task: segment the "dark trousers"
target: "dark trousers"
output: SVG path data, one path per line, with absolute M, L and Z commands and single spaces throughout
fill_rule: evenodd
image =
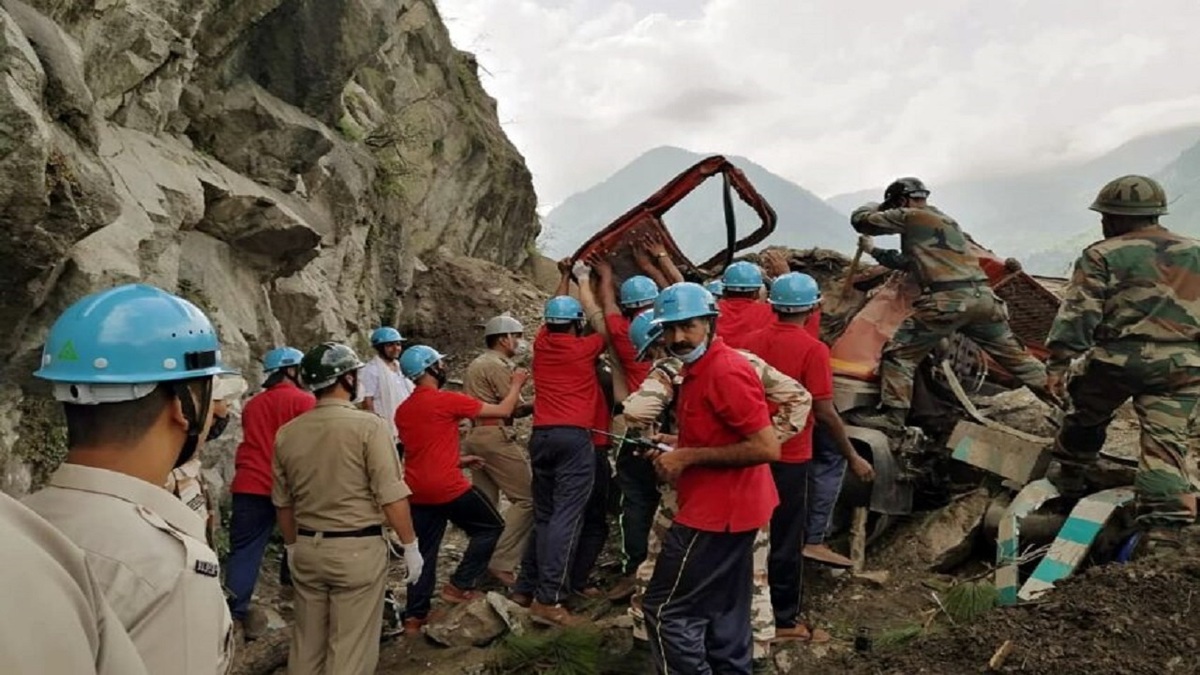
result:
M 780 501 L 772 516 L 770 524 L 770 548 L 768 560 L 768 578 L 776 627 L 795 627 L 801 610 L 803 597 L 803 558 L 801 554 L 808 514 L 809 462 L 799 463 L 776 462 L 770 465 Z
M 667 532 L 643 601 L 643 607 L 650 647 L 657 672 L 684 675 L 719 673 L 750 674 L 752 665 L 751 602 L 753 575 L 752 547 L 757 530 L 739 533 L 701 531 L 674 523 Z
M 649 533 L 660 498 L 656 476 L 653 465 L 650 461 L 636 454 L 637 449 L 630 445 L 623 445 L 616 462 L 616 479 L 621 495 L 621 506 L 620 525 L 622 538 L 623 572 L 627 575 L 634 574 L 647 555 Z
M 558 604 L 568 594 L 570 581 L 569 575 L 578 545 L 585 510 L 595 478 L 595 453 L 589 432 L 581 427 L 535 427 L 530 442 L 534 526 L 522 563 L 516 591 L 533 597 L 543 604 Z
M 812 459 L 809 463 L 809 499 L 805 543 L 814 545 L 823 543 L 828 534 L 832 513 L 840 492 L 847 466 L 847 462 L 841 453 L 835 440 L 824 425 L 817 424 L 814 429 L 814 449 Z
M 608 538 L 608 505 L 612 479 L 611 466 L 608 460 L 608 448 L 596 448 L 594 454 L 594 476 L 592 490 L 584 510 L 583 521 L 575 557 L 571 567 L 570 581 L 571 591 L 581 591 L 587 587 L 589 575 L 593 570 Z
M 233 493 L 229 530 L 231 548 L 226 564 L 226 586 L 230 594 L 229 603 L 231 613 L 234 619 L 243 620 L 248 612 L 264 554 L 276 523 L 276 510 L 268 495 Z M 285 552 L 280 569 L 280 584 L 288 587 L 292 584 Z
M 485 570 L 504 528 L 504 521 L 485 495 L 476 488 L 472 488 L 450 502 L 435 505 L 411 504 L 411 515 L 421 554 L 426 563 L 416 583 L 408 584 L 405 617 L 425 618 L 428 614 L 436 581 L 437 560 L 447 523 L 451 523 L 463 530 L 469 537 L 469 543 L 457 568 L 450 578 L 450 583 L 462 590 L 474 589 L 478 580 Z

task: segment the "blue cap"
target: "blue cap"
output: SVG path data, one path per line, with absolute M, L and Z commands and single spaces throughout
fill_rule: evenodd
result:
M 569 296 L 556 296 L 547 301 L 544 308 L 544 319 L 547 324 L 563 324 L 575 321 L 582 321 L 584 317 L 583 307 L 577 299 Z
M 298 366 L 303 358 L 304 354 L 299 350 L 289 346 L 283 346 L 268 351 L 264 356 L 263 360 L 264 372 L 269 373 L 273 372 L 282 368 Z
M 637 359 L 642 360 L 645 356 L 646 352 L 663 333 L 662 326 L 654 321 L 655 317 L 655 312 L 651 309 L 643 312 L 634 318 L 630 323 L 629 338 L 634 347 Z
M 404 339 L 399 331 L 392 327 L 384 326 L 375 329 L 370 336 L 370 341 L 373 346 L 377 346 L 385 344 L 398 343 L 404 341 Z
M 654 304 L 655 323 L 660 324 L 675 323 L 698 317 L 718 316 L 718 312 L 715 299 L 712 294 L 698 284 L 687 282 L 680 282 L 665 289 L 660 293 Z
M 718 279 L 714 279 L 704 284 L 705 289 L 714 295 L 714 297 L 720 298 L 724 292 L 724 285 L 722 281 Z
M 659 290 L 656 283 L 648 277 L 639 275 L 625 279 L 620 288 L 620 304 L 626 308 L 636 308 L 651 305 L 658 294 Z
M 404 350 L 399 361 L 400 369 L 403 376 L 411 380 L 416 380 L 430 367 L 436 364 L 444 358 L 442 354 L 431 347 L 424 345 L 415 345 Z
M 738 261 L 728 266 L 724 272 L 722 279 L 724 289 L 732 291 L 751 291 L 759 289 L 763 284 L 763 277 L 760 268 L 755 264 L 745 261 Z
M 769 294 L 769 302 L 775 310 L 782 312 L 798 312 L 808 310 L 820 302 L 821 296 L 819 287 L 814 278 L 807 274 L 796 272 L 792 272 L 780 276 L 775 279 Z

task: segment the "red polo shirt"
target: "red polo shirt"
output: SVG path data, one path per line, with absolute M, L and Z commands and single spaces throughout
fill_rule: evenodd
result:
M 630 338 L 629 333 L 631 321 L 621 314 L 608 314 L 605 318 L 611 342 L 626 378 L 629 393 L 637 391 L 649 373 L 652 363 L 648 361 L 638 361 L 636 357 L 636 350 Z
M 550 333 L 543 325 L 534 340 L 531 368 L 535 390 L 533 426 L 571 426 L 590 429 L 595 423 L 598 410 L 604 406 L 597 376 L 595 361 L 605 348 L 604 338 L 597 333 L 580 338 L 571 333 Z
M 833 382 L 829 348 L 809 333 L 806 327 L 779 322 L 749 337 L 747 349 L 764 360 L 770 365 L 797 381 L 809 391 L 814 401 L 827 400 L 833 398 Z M 782 445 L 781 462 L 802 463 L 811 460 L 813 449 L 813 431 L 815 416 L 810 413 L 805 428 Z
M 748 349 L 747 342 L 750 335 L 776 323 L 776 316 L 769 303 L 755 299 L 739 298 L 723 298 L 718 303 L 719 315 L 717 326 L 717 334 L 726 340 L 730 347 L 737 349 Z M 804 327 L 814 338 L 819 338 L 821 313 L 818 307 L 809 315 Z
M 772 425 L 761 380 L 747 360 L 718 337 L 710 345 L 706 354 L 683 369 L 683 380 L 676 397 L 680 447 L 713 447 L 733 444 Z M 700 530 L 714 532 L 741 532 L 757 529 L 767 523 L 779 500 L 768 464 L 744 467 L 691 466 L 684 470 L 676 483 L 679 505 L 676 522 Z
M 464 394 L 443 391 L 427 386 L 418 386 L 410 396 L 397 407 L 394 420 L 404 451 L 404 479 L 412 493 L 409 498 L 412 504 L 443 504 L 453 500 L 470 490 L 471 486 L 460 467 L 460 454 L 458 421 L 477 417 L 483 406 L 482 402 Z
M 275 437 L 279 428 L 297 416 L 314 408 L 316 401 L 313 394 L 298 387 L 291 381 L 286 379 L 254 396 L 244 406 L 241 419 L 243 438 L 237 449 L 235 457 L 235 474 L 230 487 L 231 492 L 270 496 L 273 482 L 272 466 Z

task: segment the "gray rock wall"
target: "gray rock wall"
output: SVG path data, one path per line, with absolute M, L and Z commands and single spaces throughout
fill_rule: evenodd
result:
M 480 86 L 474 57 L 453 48 L 433 0 L 117 0 L 100 4 L 64 0 L 0 1 L 0 293 L 0 490 L 22 494 L 61 458 L 63 437 L 45 387 L 30 377 L 49 325 L 62 309 L 84 294 L 118 283 L 143 281 L 176 291 L 205 308 L 220 328 L 227 358 L 257 382 L 257 358 L 282 341 L 304 347 L 325 339 L 347 340 L 361 347 L 371 327 L 400 317 L 418 258 L 438 249 L 515 268 L 525 263 L 538 231 L 530 172 L 497 123 L 495 103 Z

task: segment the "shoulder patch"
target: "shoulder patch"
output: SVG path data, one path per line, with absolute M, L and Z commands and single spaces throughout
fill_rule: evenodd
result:
M 219 576 L 219 564 L 215 562 L 203 560 L 197 560 L 194 567 L 194 571 L 199 574 L 204 576 L 213 577 Z

